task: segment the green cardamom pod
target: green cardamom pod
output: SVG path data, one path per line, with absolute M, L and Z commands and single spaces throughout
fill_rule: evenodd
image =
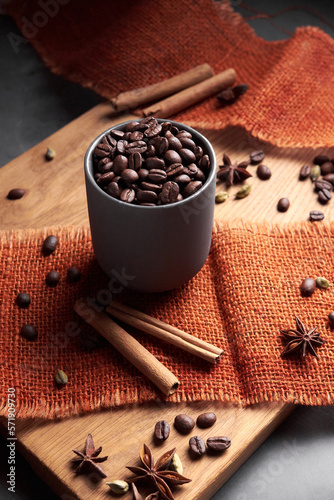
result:
M 126 481 L 120 480 L 113 480 L 115 481 L 107 482 L 106 483 L 110 488 L 113 493 L 118 494 L 122 494 L 126 493 L 129 489 L 129 485 Z
M 227 192 L 220 192 L 216 194 L 215 198 L 215 202 L 218 203 L 222 203 L 226 201 L 228 199 L 229 195 Z
M 315 281 L 316 281 L 316 286 L 323 289 L 326 289 L 331 286 L 330 285 L 329 281 L 326 278 L 322 277 L 317 277 Z
M 48 147 L 46 152 L 45 155 L 46 160 L 48 160 L 49 161 L 54 159 L 56 155 L 56 153 L 54 149 Z
M 314 182 L 318 179 L 321 174 L 321 169 L 319 165 L 315 165 L 311 168 L 310 177 L 311 181 Z
M 170 465 L 170 469 L 182 475 L 183 473 L 183 466 L 181 461 L 178 455 L 175 453 L 173 457 Z
M 240 188 L 238 192 L 237 190 L 236 197 L 238 199 L 244 198 L 246 197 L 250 194 L 251 190 L 251 186 L 250 184 L 246 184 Z
M 55 376 L 55 381 L 56 379 L 57 384 L 64 385 L 66 385 L 68 381 L 68 378 L 66 374 L 63 370 L 58 370 Z

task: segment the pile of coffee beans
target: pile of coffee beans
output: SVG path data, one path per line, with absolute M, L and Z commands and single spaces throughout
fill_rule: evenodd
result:
M 124 130 L 114 129 L 104 136 L 99 144 L 95 147 L 93 156 L 94 166 L 94 177 L 98 185 L 110 196 L 127 203 L 148 206 L 166 205 L 180 201 L 196 193 L 206 181 L 210 167 L 210 159 L 190 132 L 178 128 L 168 121 L 160 123 L 153 117 L 147 117 L 139 121 L 133 121 L 126 125 Z

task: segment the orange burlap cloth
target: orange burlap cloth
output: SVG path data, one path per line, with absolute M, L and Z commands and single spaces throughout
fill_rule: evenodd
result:
M 220 129 L 230 124 L 242 126 L 256 136 L 279 146 L 316 147 L 334 146 L 334 74 L 333 70 L 334 40 L 319 29 L 308 27 L 300 29 L 287 41 L 267 42 L 257 36 L 240 15 L 236 14 L 228 2 L 215 2 L 211 0 L 171 0 L 167 2 L 126 0 L 92 2 L 87 0 L 33 0 L 29 1 L 13 0 L 6 8 L 12 15 L 23 33 L 54 72 L 95 90 L 107 99 L 119 92 L 158 82 L 207 61 L 216 73 L 231 67 L 235 68 L 239 82 L 247 83 L 251 89 L 234 106 L 222 107 L 214 97 L 174 118 L 196 127 Z M 7 34 L 15 52 L 20 50 L 24 40 Z
M 312 405 L 334 404 L 334 334 L 329 325 L 327 315 L 333 308 L 333 289 L 317 289 L 310 298 L 301 298 L 299 286 L 304 277 L 325 276 L 333 284 L 334 278 L 332 261 L 334 238 L 334 227 L 309 223 L 294 224 L 283 227 L 240 222 L 233 225 L 215 222 L 211 251 L 206 263 L 198 275 L 180 289 L 160 294 L 141 294 L 127 291 L 119 294 L 119 298 L 135 307 L 221 347 L 226 352 L 217 365 L 213 365 L 138 331 L 127 329 L 179 378 L 181 386 L 169 401 L 215 400 L 246 404 L 264 401 L 295 402 Z M 2 232 L 0 240 L 0 295 L 2 308 L 0 346 L 1 414 L 6 414 L 8 388 L 15 387 L 17 417 L 56 418 L 131 403 L 163 399 L 161 393 L 108 343 L 103 342 L 92 349 L 87 346 L 87 338 L 94 331 L 73 312 L 74 302 L 81 296 L 106 297 L 109 279 L 100 272 L 95 260 L 88 229 L 52 228 L 47 230 L 29 230 L 10 234 Z M 307 355 L 305 359 L 298 355 L 282 359 L 280 355 L 284 344 L 279 330 L 295 327 L 294 314 L 310 328 L 315 326 L 327 342 L 317 350 L 320 359 Z M 45 258 L 41 252 L 41 243 L 49 233 L 58 235 L 60 243 L 54 254 Z M 28 341 L 19 334 L 23 323 L 33 323 L 38 330 L 38 340 Z M 68 266 L 76 266 L 83 272 L 80 283 L 71 284 L 65 279 Z M 53 269 L 60 271 L 61 280 L 54 289 L 45 284 L 46 272 Z M 32 297 L 28 310 L 19 309 L 16 303 L 17 293 L 27 291 Z M 67 372 L 69 383 L 61 389 L 55 385 L 54 376 L 59 368 Z

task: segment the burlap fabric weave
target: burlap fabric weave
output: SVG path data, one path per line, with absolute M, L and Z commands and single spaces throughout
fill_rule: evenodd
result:
M 230 67 L 235 68 L 239 82 L 250 84 L 250 91 L 232 107 L 223 108 L 214 97 L 194 107 L 174 118 L 196 127 L 220 129 L 229 124 L 242 126 L 256 136 L 279 146 L 334 147 L 334 79 L 333 72 L 334 40 L 317 28 L 308 27 L 300 29 L 287 41 L 267 42 L 257 36 L 241 17 L 235 13 L 228 2 L 214 2 L 210 0 L 170 0 L 165 2 L 129 0 L 99 1 L 94 2 L 79 0 L 49 0 L 47 9 L 40 6 L 45 2 L 14 0 L 7 7 L 23 33 L 53 71 L 85 86 L 92 88 L 108 99 L 119 92 L 154 83 L 205 62 L 209 63 L 216 74 Z M 9 35 L 9 40 L 15 51 L 19 51 L 25 40 Z
M 301 297 L 299 286 L 305 276 L 325 275 L 330 281 L 334 281 L 332 262 L 334 238 L 334 225 L 303 223 L 282 227 L 241 222 L 234 224 L 215 223 L 211 251 L 204 268 L 189 283 L 174 291 L 157 294 L 140 294 L 127 291 L 119 294 L 119 299 L 222 348 L 225 354 L 217 365 L 213 365 L 129 327 L 130 332 L 180 379 L 181 387 L 169 400 L 175 402 L 184 401 L 211 400 L 247 404 L 264 401 L 281 401 L 312 405 L 334 404 L 334 334 L 326 317 L 333 308 L 333 291 L 317 289 L 310 298 Z M 160 392 L 106 342 L 99 343 L 92 349 L 91 328 L 72 312 L 74 303 L 80 296 L 106 297 L 109 282 L 96 265 L 88 229 L 52 228 L 47 230 L 32 230 L 1 233 L 0 260 L 1 335 L 0 340 L 1 414 L 6 414 L 7 387 L 16 387 L 17 417 L 57 418 L 130 403 L 164 399 Z M 315 326 L 327 342 L 318 349 L 319 360 L 309 355 L 304 359 L 297 355 L 282 359 L 280 354 L 284 345 L 279 329 L 294 328 L 295 313 L 310 328 Z M 58 235 L 60 243 L 54 254 L 45 258 L 41 251 L 42 240 L 50 233 Z M 39 333 L 37 340 L 29 341 L 19 334 L 23 323 L 34 323 Z M 66 269 L 74 264 L 83 272 L 81 282 L 70 284 L 66 278 Z M 50 269 L 58 269 L 62 279 L 54 289 L 46 286 L 45 277 Z M 19 309 L 16 303 L 17 292 L 30 292 L 32 302 L 27 310 Z M 56 386 L 54 376 L 59 367 L 67 373 L 70 382 L 62 388 Z

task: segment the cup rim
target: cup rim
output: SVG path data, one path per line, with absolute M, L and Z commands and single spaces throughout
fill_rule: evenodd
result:
M 210 158 L 210 170 L 207 178 L 201 188 L 192 195 L 182 200 L 170 204 L 149 206 L 127 203 L 109 195 L 99 187 L 94 178 L 93 173 L 93 163 L 92 159 L 94 150 L 95 148 L 102 138 L 112 130 L 124 128 L 128 124 L 136 120 L 134 119 L 125 121 L 112 126 L 99 134 L 90 144 L 86 151 L 84 159 L 84 166 L 85 176 L 98 192 L 107 199 L 130 209 L 151 210 L 151 209 L 160 210 L 166 210 L 176 207 L 180 207 L 191 200 L 195 200 L 199 196 L 211 185 L 212 177 L 216 177 L 216 158 L 214 148 L 208 139 L 200 132 L 186 124 L 168 119 L 156 118 L 159 123 L 169 122 L 177 127 L 181 127 L 191 133 L 195 135 L 199 136 L 201 142 L 205 144 L 206 151 Z

